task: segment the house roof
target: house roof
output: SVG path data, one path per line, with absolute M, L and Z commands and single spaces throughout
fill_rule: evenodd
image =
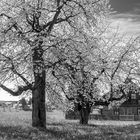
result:
M 140 107 L 140 105 L 136 104 L 131 104 L 133 103 L 129 104 L 131 103 L 127 103 L 127 101 L 126 101 L 119 106 L 121 107 Z

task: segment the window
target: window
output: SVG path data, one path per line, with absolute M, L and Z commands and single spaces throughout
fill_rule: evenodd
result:
M 120 114 L 119 113 L 118 110 L 115 110 L 114 113 L 116 115 Z
M 120 115 L 125 115 L 125 108 L 120 108 Z
M 127 115 L 132 115 L 133 113 L 133 112 L 132 108 L 127 108 Z
M 131 99 L 136 99 L 136 94 L 131 94 Z
M 140 115 L 140 108 L 138 108 L 138 115 Z

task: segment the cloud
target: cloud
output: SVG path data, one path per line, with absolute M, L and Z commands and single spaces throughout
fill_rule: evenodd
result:
M 134 10 L 133 8 L 133 12 L 121 13 L 117 13 L 112 15 L 110 21 L 111 19 L 111 24 L 113 27 L 117 27 L 117 26 L 119 27 L 119 31 L 120 33 L 132 36 L 136 36 L 140 35 L 140 15 L 136 13 L 136 9 Z M 139 11 L 140 13 L 140 10 Z
M 133 13 L 140 14 L 140 7 L 135 7 L 133 10 Z M 140 4 L 138 5 L 140 6 Z

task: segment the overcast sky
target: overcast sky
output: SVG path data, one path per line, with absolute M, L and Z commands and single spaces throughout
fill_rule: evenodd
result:
M 114 11 L 115 10 L 116 12 L 117 13 L 112 16 L 112 20 L 116 26 L 118 23 L 120 27 L 120 31 L 123 32 L 124 32 L 130 35 L 135 36 L 140 34 L 140 0 L 110 0 L 110 3 Z
M 110 0 L 110 2 L 112 6 L 114 9 L 115 10 L 121 13 L 127 13 L 125 12 L 134 13 L 138 13 L 136 14 L 140 13 L 140 0 Z

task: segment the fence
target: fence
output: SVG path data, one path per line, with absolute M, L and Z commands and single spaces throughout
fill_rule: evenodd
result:
M 135 116 L 137 115 L 119 115 L 119 120 L 129 120 L 127 121 L 131 120 L 129 121 L 135 120 Z
M 140 115 L 98 115 L 90 114 L 89 119 L 91 120 L 95 120 L 93 119 L 98 120 L 117 120 L 132 121 L 140 121 Z M 74 114 L 75 113 L 71 114 L 66 114 L 65 117 L 67 119 L 74 119 L 75 120 L 80 118 L 78 117 L 80 117 L 78 113 Z

